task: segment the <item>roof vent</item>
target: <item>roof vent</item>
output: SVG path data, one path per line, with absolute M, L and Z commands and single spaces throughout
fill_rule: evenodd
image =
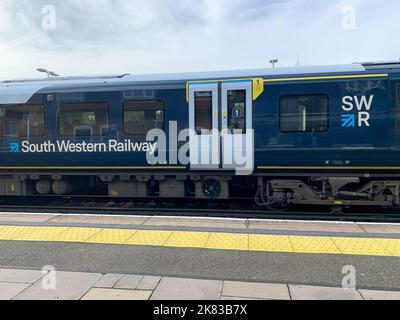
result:
M 357 61 L 357 64 L 361 64 L 363 66 L 367 69 L 391 69 L 400 68 L 400 59 L 398 60 L 386 61 L 368 62 L 364 62 L 358 63 Z
M 101 80 L 118 79 L 125 78 L 123 77 L 127 76 L 131 74 L 121 74 L 117 75 L 108 75 L 86 76 L 81 76 L 59 77 L 43 78 L 35 79 L 24 79 L 10 80 L 0 81 L 0 83 L 10 83 L 31 82 L 51 82 L 64 81 L 85 80 Z

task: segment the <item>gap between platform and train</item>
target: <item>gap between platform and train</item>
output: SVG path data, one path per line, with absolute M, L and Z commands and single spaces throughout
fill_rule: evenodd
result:
M 260 252 L 298 253 L 311 254 L 327 254 L 373 256 L 400 257 L 400 239 L 388 238 L 335 237 L 329 236 L 268 235 L 264 234 L 254 234 L 211 232 L 152 230 L 72 227 L 28 226 L 18 226 L 9 225 L 0 227 L 0 241 L 57 242 L 136 246 L 149 246 L 179 248 L 192 248 L 214 250 L 230 250 Z

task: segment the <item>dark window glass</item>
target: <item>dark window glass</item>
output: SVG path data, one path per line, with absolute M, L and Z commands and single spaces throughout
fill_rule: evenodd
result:
M 109 120 L 108 105 L 105 103 L 75 103 L 71 104 L 61 104 L 59 110 L 58 118 L 59 122 L 59 134 L 63 136 L 103 136 L 109 134 Z
M 45 121 L 44 106 L 40 105 L 7 105 L 5 106 L 0 106 L 0 135 L 3 137 L 11 137 L 15 138 L 24 137 L 22 138 L 30 137 L 45 136 Z
M 147 135 L 150 130 L 156 129 L 165 130 L 165 118 L 164 103 L 161 101 L 129 101 L 124 104 L 124 130 L 125 134 L 132 135 Z
M 233 133 L 241 130 L 244 135 L 246 132 L 246 90 L 228 90 L 228 129 Z
M 303 132 L 307 133 L 314 132 L 324 132 L 329 130 L 329 116 L 328 97 L 325 95 L 298 95 L 296 96 L 285 96 L 280 99 L 280 128 L 281 132 Z
M 212 102 L 213 96 L 212 91 L 195 92 L 195 129 L 198 134 L 202 134 L 202 130 L 207 130 L 209 131 L 213 129 L 213 121 L 212 117 L 213 111 L 213 100 Z

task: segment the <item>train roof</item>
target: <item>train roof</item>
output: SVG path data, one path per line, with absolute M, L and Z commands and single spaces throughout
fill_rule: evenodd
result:
M 215 71 L 207 72 L 175 73 L 137 75 L 126 74 L 101 76 L 61 77 L 34 79 L 9 80 L 0 82 L 0 104 L 20 104 L 27 103 L 34 94 L 40 92 L 53 92 L 73 90 L 81 91 L 96 87 L 125 87 L 131 85 L 138 85 L 151 82 L 157 83 L 172 82 L 184 82 L 198 80 L 207 80 L 220 79 L 265 77 L 304 76 L 360 73 L 385 69 L 400 68 L 400 61 L 391 61 L 387 62 L 375 63 L 372 62 L 341 65 L 298 67 L 273 68 L 238 70 Z

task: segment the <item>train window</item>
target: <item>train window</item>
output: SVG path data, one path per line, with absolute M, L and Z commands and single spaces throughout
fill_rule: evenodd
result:
M 108 103 L 66 103 L 60 105 L 58 117 L 59 125 L 59 134 L 62 136 L 103 136 L 109 134 L 109 122 Z
M 141 135 L 143 136 L 148 134 L 148 132 L 154 129 L 158 129 L 165 130 L 165 118 L 164 103 L 161 101 L 129 101 L 124 104 L 124 133 L 128 135 Z
M 228 90 L 228 128 L 233 134 L 235 130 L 236 131 L 241 130 L 244 135 L 246 132 L 246 90 Z
M 283 96 L 280 100 L 280 128 L 281 132 L 289 133 L 290 132 L 302 132 L 306 133 L 315 132 L 326 132 L 329 128 L 329 106 L 328 97 L 325 95 L 297 95 L 295 96 Z
M 7 105 L 3 106 L 0 106 L 0 135 L 3 137 L 22 138 L 44 136 L 45 134 L 45 121 L 44 106 L 40 105 Z
M 198 134 L 202 134 L 203 129 L 208 132 L 212 130 L 212 125 L 213 121 L 212 117 L 213 107 L 213 100 L 212 102 L 213 96 L 212 91 L 196 91 L 195 94 L 195 129 Z

